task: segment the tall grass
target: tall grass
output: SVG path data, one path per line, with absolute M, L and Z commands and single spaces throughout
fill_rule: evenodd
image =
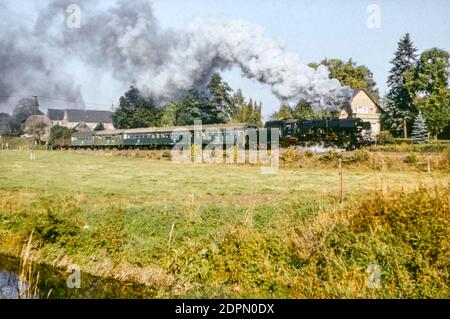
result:
M 28 299 L 35 298 L 39 297 L 39 287 L 40 273 L 36 269 L 33 260 L 31 252 L 32 252 L 32 247 L 33 231 L 29 237 L 27 243 L 24 247 L 21 254 L 21 260 L 19 268 L 18 297 L 20 299 Z

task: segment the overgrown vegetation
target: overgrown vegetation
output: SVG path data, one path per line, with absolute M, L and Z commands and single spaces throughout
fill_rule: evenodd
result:
M 345 174 L 346 195 L 344 207 L 338 204 L 338 184 L 336 170 L 327 169 L 303 170 L 281 170 L 274 176 L 261 175 L 257 167 L 242 167 L 177 165 L 176 174 L 171 163 L 135 159 L 56 152 L 39 153 L 37 161 L 28 161 L 22 152 L 0 152 L 0 230 L 1 252 L 18 256 L 33 230 L 34 254 L 38 261 L 63 267 L 76 262 L 84 272 L 145 284 L 151 287 L 152 297 L 193 297 L 362 298 L 369 297 L 392 298 L 448 298 L 449 230 L 448 175 L 410 171 L 403 173 L 385 171 L 382 175 L 348 165 Z M 381 271 L 380 288 L 369 288 L 368 266 L 376 264 Z M 368 160 L 373 153 L 361 151 L 341 156 L 346 165 Z M 318 155 L 307 153 L 302 159 L 313 158 Z M 170 245 L 169 235 L 174 224 Z

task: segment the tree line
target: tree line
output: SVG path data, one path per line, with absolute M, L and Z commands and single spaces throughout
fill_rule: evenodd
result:
M 383 109 L 382 120 L 383 129 L 398 137 L 407 137 L 418 133 L 412 131 L 419 126 L 423 135 L 424 128 L 433 138 L 444 132 L 450 136 L 450 97 L 449 82 L 450 56 L 447 51 L 437 48 L 428 49 L 419 54 L 408 33 L 400 39 L 391 63 L 391 67 L 387 81 L 389 91 L 381 97 L 371 71 L 367 66 L 358 64 L 351 59 L 345 61 L 338 59 L 325 59 L 318 63 L 310 63 L 309 67 L 316 68 L 322 65 L 328 68 L 330 77 L 339 80 L 342 85 L 367 90 Z M 205 92 L 191 91 L 177 101 L 160 106 L 151 98 L 144 97 L 138 89 L 132 86 L 120 99 L 118 108 L 113 117 L 114 126 L 119 129 L 127 128 L 192 125 L 195 119 L 201 119 L 204 124 L 238 122 L 250 122 L 263 125 L 261 116 L 262 104 L 252 99 L 246 99 L 240 89 L 234 92 L 218 73 L 214 73 Z M 30 115 L 41 114 L 33 99 L 21 99 L 14 109 L 12 116 L 6 113 L 0 113 L 0 134 L 11 134 L 21 132 L 24 122 Z M 271 115 L 271 119 L 312 119 L 332 116 L 328 113 L 314 111 L 307 101 L 299 101 L 293 106 L 286 103 L 281 103 L 279 110 Z
M 121 129 L 128 128 L 193 125 L 195 119 L 201 119 L 204 124 L 210 124 L 236 122 L 250 122 L 262 125 L 261 112 L 262 106 L 262 102 L 256 103 L 251 99 L 247 100 L 243 95 L 240 89 L 234 92 L 226 82 L 221 78 L 220 74 L 215 73 L 212 77 L 206 91 L 200 92 L 192 90 L 176 102 L 170 102 L 163 106 L 158 106 L 153 99 L 144 97 L 138 89 L 132 86 L 120 99 L 118 108 L 113 117 L 113 122 L 115 127 Z
M 385 97 L 383 120 L 384 125 L 393 135 L 407 137 L 412 130 L 415 120 L 419 124 L 422 120 L 416 117 L 422 117 L 431 136 L 435 138 L 449 126 L 450 118 L 450 91 L 448 86 L 449 82 L 449 53 L 443 49 L 435 48 L 426 50 L 419 55 L 408 33 L 398 42 L 398 47 L 391 62 L 392 66 L 388 79 L 389 91 Z
M 426 50 L 419 55 L 408 33 L 398 43 L 398 47 L 391 62 L 391 67 L 387 81 L 389 91 L 381 98 L 372 73 L 365 65 L 358 65 L 351 59 L 345 62 L 339 59 L 326 59 L 318 63 L 309 63 L 310 67 L 316 68 L 321 64 L 328 68 L 331 77 L 339 80 L 342 85 L 360 89 L 366 89 L 382 108 L 382 121 L 383 129 L 389 131 L 393 136 L 400 137 L 423 135 L 424 130 L 435 138 L 441 134 L 450 135 L 450 124 L 449 53 L 442 49 L 434 48 Z M 272 119 L 313 119 L 332 115 L 321 112 L 314 112 L 309 104 L 304 101 L 300 101 L 294 107 L 282 102 L 278 111 L 272 114 Z

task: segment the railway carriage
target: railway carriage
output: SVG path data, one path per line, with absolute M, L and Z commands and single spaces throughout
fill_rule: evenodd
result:
M 123 136 L 124 130 L 109 130 L 107 131 L 103 131 L 93 132 L 93 144 L 92 146 L 96 148 L 122 148 L 124 144 L 124 141 Z
M 94 145 L 94 136 L 93 132 L 77 132 L 72 134 L 71 141 L 71 147 L 74 148 L 92 148 Z

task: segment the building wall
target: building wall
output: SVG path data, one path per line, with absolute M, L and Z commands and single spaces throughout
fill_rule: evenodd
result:
M 381 112 L 379 108 L 372 100 L 364 91 L 361 91 L 353 97 L 351 104 L 351 111 L 348 107 L 344 106 L 339 117 L 344 118 L 350 117 L 355 118 L 361 118 L 363 121 L 371 123 L 372 131 L 372 135 L 375 136 L 379 135 L 381 128 Z

